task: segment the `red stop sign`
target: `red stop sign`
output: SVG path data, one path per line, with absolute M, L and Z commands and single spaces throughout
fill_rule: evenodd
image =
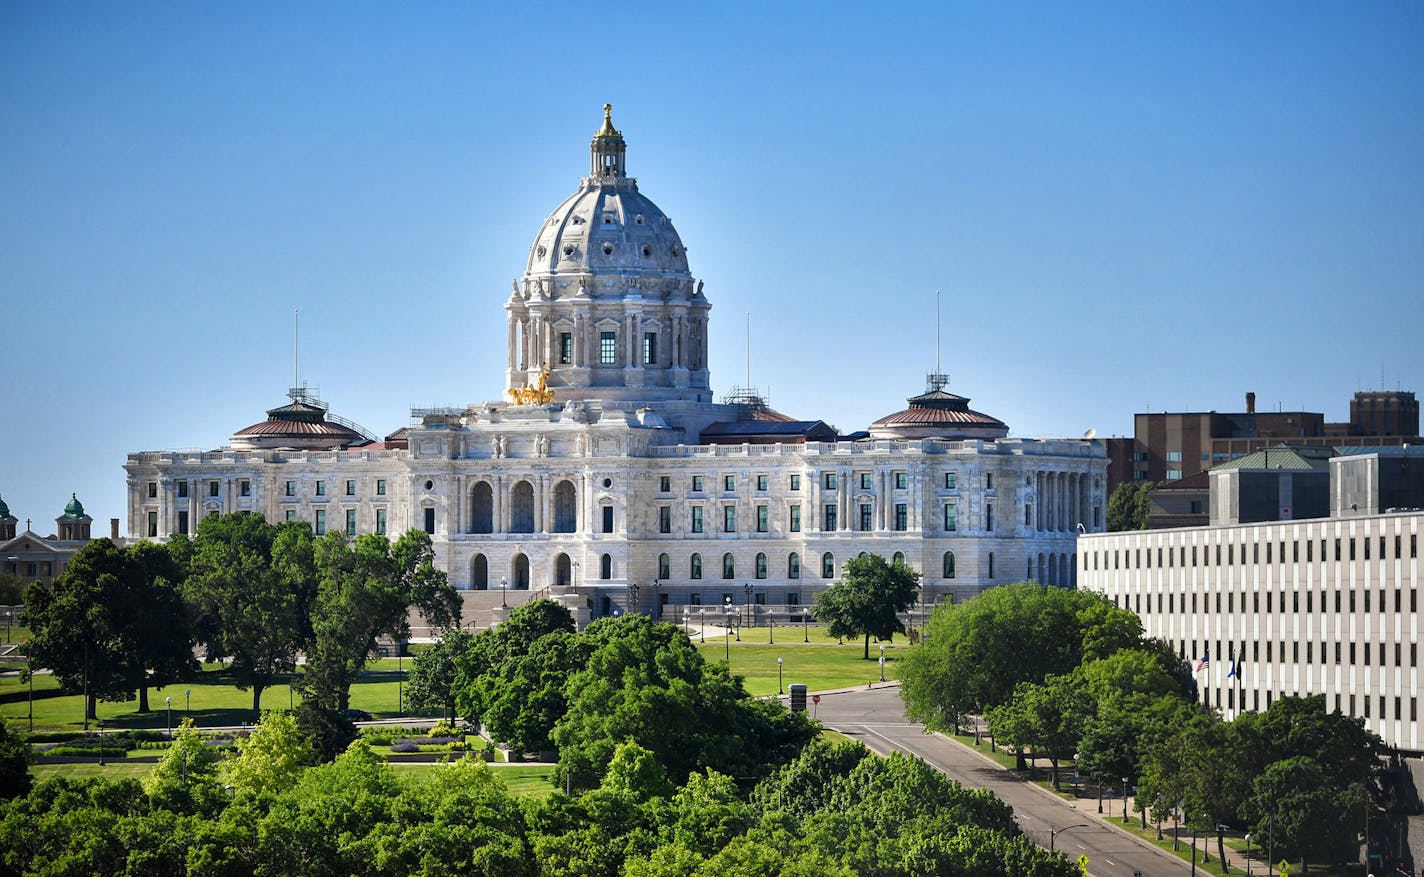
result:
M 816 704 L 820 703 L 821 697 L 819 694 L 814 694 L 812 697 L 812 702 Z

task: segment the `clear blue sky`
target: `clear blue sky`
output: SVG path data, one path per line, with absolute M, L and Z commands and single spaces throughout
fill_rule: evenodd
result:
M 955 390 L 1023 435 L 1129 434 L 1137 410 L 1241 410 L 1243 394 L 1344 420 L 1357 388 L 1424 389 L 1424 5 L 1409 3 L 679 4 L 0 3 L 0 496 L 45 534 L 74 490 L 100 525 L 125 513 L 122 464 L 129 450 L 217 446 L 282 400 L 292 378 L 292 308 L 302 310 L 302 374 L 338 412 L 382 434 L 407 424 L 409 407 L 495 400 L 503 391 L 504 302 L 544 216 L 577 185 L 605 101 L 629 143 L 629 171 L 676 223 L 713 306 L 711 369 L 716 392 L 744 382 L 744 313 L 751 312 L 752 381 L 790 414 L 858 430 L 921 390 L 935 357 L 935 289 L 943 290 L 943 363 Z

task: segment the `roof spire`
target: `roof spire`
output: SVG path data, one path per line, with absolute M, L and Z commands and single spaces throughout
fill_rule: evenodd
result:
M 604 119 L 602 127 L 596 134 L 597 137 L 618 137 L 622 135 L 613 126 L 611 120 L 611 104 L 604 104 Z
M 626 145 L 621 134 L 611 123 L 611 104 L 604 104 L 604 124 L 595 134 L 591 142 L 591 162 L 590 177 L 595 181 L 605 178 L 620 178 L 625 176 L 625 157 Z

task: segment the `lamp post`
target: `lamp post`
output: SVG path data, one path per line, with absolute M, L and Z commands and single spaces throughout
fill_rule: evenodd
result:
M 1128 819 L 1128 777 L 1122 777 L 1123 791 L 1123 823 L 1127 825 Z
M 755 625 L 755 611 L 753 607 L 753 586 L 749 583 L 744 583 L 745 599 L 745 604 L 747 611 L 751 618 L 750 624 Z M 744 616 L 743 624 L 747 623 Z
M 501 586 L 501 608 L 507 608 L 506 596 L 508 583 L 508 576 L 502 576 L 500 580 Z
M 99 758 L 100 767 L 105 765 L 104 734 L 104 728 L 103 719 L 98 719 L 98 726 L 100 739 Z
M 1054 851 L 1056 846 L 1056 835 L 1080 827 L 1088 827 L 1089 823 L 1079 823 L 1060 829 L 1056 829 L 1050 828 L 1050 852 Z
M 1252 872 L 1251 849 L 1251 834 L 1247 833 L 1245 836 L 1246 845 L 1247 877 L 1251 877 Z
M 397 641 L 398 659 L 398 714 L 403 714 L 403 648 L 401 643 Z
M 774 616 L 769 611 L 769 644 L 774 644 L 774 631 L 775 621 Z
M 167 736 L 171 737 L 171 707 L 172 697 L 168 695 L 165 699 L 166 704 L 167 722 Z
M 881 683 L 885 681 L 884 671 L 885 665 L 885 657 L 884 653 L 886 645 L 882 644 L 879 647 L 880 657 L 879 655 L 880 678 Z
M 730 664 L 730 651 L 729 653 L 731 639 L 724 634 L 724 658 L 728 665 Z M 727 623 L 729 627 L 732 625 L 734 608 L 728 604 L 727 611 Z
M 661 586 L 660 578 L 654 578 L 653 585 L 655 595 L 654 620 L 658 621 L 662 621 Z
M 185 697 L 185 715 L 189 714 L 191 710 L 191 689 L 189 688 L 184 691 Z
M 580 562 L 577 560 L 572 561 L 572 587 L 576 596 L 578 592 L 578 575 L 580 566 Z
M 705 607 L 699 609 L 699 614 L 701 626 L 700 638 L 702 643 L 705 644 L 705 621 L 706 623 Z
M 782 683 L 783 660 L 782 656 L 777 658 L 778 670 L 778 694 L 784 694 L 784 687 Z
M 808 625 L 809 613 L 809 607 L 802 607 L 803 627 L 803 643 L 809 643 Z

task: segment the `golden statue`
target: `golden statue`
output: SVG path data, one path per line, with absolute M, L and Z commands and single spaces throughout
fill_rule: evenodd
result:
M 540 372 L 537 384 L 532 387 L 527 386 L 508 388 L 507 393 L 515 405 L 543 405 L 551 403 L 554 397 L 554 392 L 547 387 L 550 371 L 545 365 Z

